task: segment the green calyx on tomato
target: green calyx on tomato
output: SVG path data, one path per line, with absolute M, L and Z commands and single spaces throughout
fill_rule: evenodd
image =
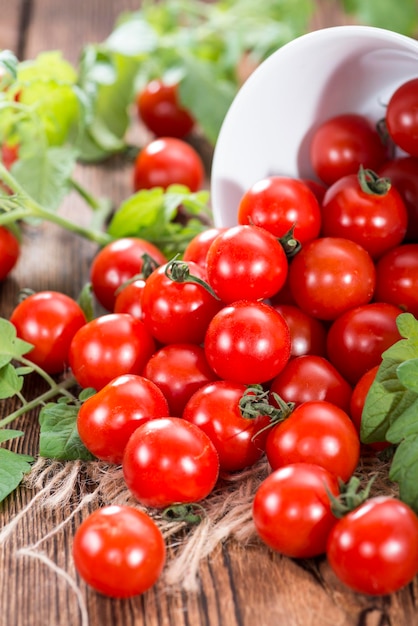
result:
M 358 179 L 361 189 L 364 193 L 376 195 L 383 196 L 387 194 L 391 187 L 391 183 L 389 179 L 385 177 L 381 177 L 372 170 L 363 168 L 363 166 L 360 166 L 358 174 Z

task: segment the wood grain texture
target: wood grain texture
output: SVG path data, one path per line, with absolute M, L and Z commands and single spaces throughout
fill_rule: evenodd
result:
M 33 495 L 30 489 L 21 487 L 0 505 L 0 530 L 11 520 L 19 519 L 12 533 L 0 549 L 0 626 L 88 626 L 80 609 L 77 592 L 86 606 L 89 626 L 418 626 L 416 581 L 398 594 L 376 599 L 351 593 L 338 582 L 323 559 L 296 562 L 273 553 L 258 542 L 244 546 L 232 541 L 218 547 L 200 567 L 200 590 L 192 595 L 183 592 L 167 593 L 161 582 L 143 596 L 127 600 L 111 600 L 96 593 L 77 578 L 71 554 L 73 532 L 89 511 L 88 505 L 74 514 L 75 497 L 62 507 L 45 512 L 34 508 L 31 513 L 18 518 Z M 133 0 L 21 0 L 0 0 L 0 46 L 15 49 L 19 46 L 27 59 L 43 50 L 62 49 L 69 60 L 76 61 L 84 43 L 102 40 L 110 31 L 118 14 L 123 10 L 135 9 L 139 4 Z M 13 275 L 0 286 L 0 316 L 9 317 L 20 288 L 55 289 L 76 296 L 88 277 L 89 264 L 96 250 L 95 246 L 47 223 L 40 226 L 25 227 L 22 257 Z M 79 167 L 76 176 L 94 193 L 111 197 L 116 204 L 131 193 L 131 171 L 117 159 L 101 167 Z M 25 438 L 14 443 L 16 450 L 32 453 L 36 451 L 39 433 L 36 415 L 28 415 L 15 425 L 25 429 Z M 82 222 L 88 219 L 87 211 L 75 193 L 65 200 L 61 211 Z M 48 563 L 20 550 L 37 543 Z M 1 413 L 8 414 L 13 407 L 13 401 L 0 404 Z M 38 390 L 36 381 L 29 380 L 27 391 L 30 396 Z M 71 520 L 49 539 L 44 538 L 72 515 Z M 77 591 L 63 577 L 63 572 L 77 581 Z M 51 569 L 51 562 L 58 570 Z

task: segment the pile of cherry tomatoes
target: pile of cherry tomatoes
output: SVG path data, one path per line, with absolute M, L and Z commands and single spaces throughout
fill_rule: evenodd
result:
M 389 102 L 379 132 L 362 116 L 351 112 L 321 123 L 313 135 L 311 158 L 317 182 L 272 175 L 256 183 L 242 196 L 234 228 L 209 228 L 190 243 L 181 259 L 168 259 L 148 241 L 132 238 L 118 239 L 100 250 L 92 263 L 90 278 L 94 295 L 106 312 L 87 322 L 79 306 L 67 296 L 53 292 L 33 294 L 16 307 L 11 317 L 19 336 L 35 346 L 27 356 L 53 375 L 69 367 L 80 386 L 97 390 L 80 408 L 76 425 L 82 442 L 97 459 L 122 465 L 125 484 L 142 506 L 160 509 L 176 504 L 202 502 L 214 489 L 220 475 L 245 469 L 265 456 L 272 471 L 254 495 L 253 516 L 256 532 L 268 546 L 294 559 L 325 555 L 337 576 L 355 591 L 377 595 L 395 592 L 412 580 L 418 571 L 418 517 L 400 500 L 384 496 L 370 498 L 338 519 L 334 512 L 343 488 L 357 469 L 362 449 L 359 434 L 363 404 L 385 350 L 400 338 L 395 319 L 405 309 L 418 317 L 418 78 L 400 87 Z M 81 575 L 98 591 L 117 597 L 139 594 L 156 582 L 164 567 L 165 549 L 160 531 L 150 517 L 134 509 L 110 506 L 95 512 L 80 526 L 74 541 L 74 560 Z M 194 161 L 195 183 L 184 164 L 181 181 L 156 177 L 152 157 L 159 153 L 152 141 L 135 163 L 135 188 L 179 182 L 200 187 L 202 178 Z M 154 140 L 171 144 L 190 146 L 179 136 Z M 157 135 L 161 129 L 151 116 L 150 126 Z M 388 443 L 379 441 L 373 448 L 383 449 Z M 148 174 L 142 169 L 145 153 Z M 189 118 L 184 134 L 192 128 Z

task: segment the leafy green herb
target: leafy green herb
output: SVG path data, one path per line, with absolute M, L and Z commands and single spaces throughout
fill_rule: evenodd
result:
M 39 416 L 40 428 L 40 443 L 39 452 L 41 456 L 62 460 L 92 460 L 95 458 L 85 447 L 79 437 L 76 425 L 76 421 L 79 408 L 79 405 L 71 405 L 66 401 L 62 401 L 57 403 L 49 403 L 41 409 Z
M 411 313 L 401 313 L 396 320 L 402 338 L 382 354 L 381 364 L 366 399 L 362 417 L 361 438 L 364 443 L 370 443 L 387 440 L 396 446 L 389 474 L 390 479 L 398 483 L 401 499 L 418 511 L 418 377 L 418 321 Z
M 19 454 L 4 448 L 0 448 L 0 502 L 11 493 L 21 482 L 25 474 L 29 472 L 31 468 L 30 463 L 34 460 L 31 456 Z

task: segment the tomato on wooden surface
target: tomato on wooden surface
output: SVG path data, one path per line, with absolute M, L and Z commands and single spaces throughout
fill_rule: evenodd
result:
M 156 269 L 148 278 L 142 294 L 142 308 L 144 324 L 156 340 L 162 344 L 179 343 L 202 343 L 208 326 L 214 315 L 219 311 L 223 304 L 203 286 L 195 282 L 173 280 L 167 273 L 172 274 L 169 264 L 165 264 Z M 200 266 L 193 262 L 186 263 L 189 274 L 203 281 L 206 277 L 205 272 Z
M 71 342 L 69 353 L 69 362 L 74 376 L 81 387 L 86 388 L 92 388 L 98 391 L 117 377 L 124 374 L 141 374 L 143 367 L 156 349 L 155 341 L 141 320 L 136 319 L 128 314 L 109 313 L 98 317 L 84 325 L 74 336 Z
M 81 405 L 77 418 L 77 428 L 80 438 L 88 450 L 99 459 L 110 463 L 121 464 L 125 447 L 132 432 L 143 422 L 152 419 L 169 415 L 169 408 L 168 403 L 164 395 L 157 385 L 143 376 L 130 374 L 119 376 L 115 378 L 98 392 L 89 398 Z
M 298 357 L 306 354 L 326 356 L 326 338 L 327 330 L 323 322 L 309 315 L 296 306 L 291 304 L 283 304 L 277 303 L 273 300 L 272 305 L 284 318 L 288 325 L 290 331 L 291 341 L 291 357 Z
M 288 261 L 283 247 L 275 236 L 263 228 L 252 225 L 237 225 L 226 230 L 217 236 L 210 246 L 206 257 L 206 270 L 208 282 L 216 294 L 223 302 L 228 303 L 243 299 L 252 300 L 258 300 L 271 297 L 281 289 L 285 283 L 288 271 Z
M 261 302 L 242 300 L 224 307 L 215 315 L 209 324 L 204 341 L 204 348 L 208 362 L 211 367 L 220 378 L 246 384 L 252 384 L 266 382 L 275 377 L 283 368 L 290 357 L 290 333 L 289 328 L 282 315 L 271 306 Z
M 181 417 L 186 404 L 195 391 L 204 385 L 218 378 L 208 364 L 203 347 L 196 344 L 174 343 L 162 347 L 154 353 L 144 367 L 143 375 L 156 384 L 164 394 L 170 408 L 169 415 Z
M 207 259 L 207 253 L 211 244 L 217 236 L 226 230 L 226 227 L 211 227 L 213 228 L 208 228 L 200 232 L 193 237 L 187 245 L 183 253 L 182 259 L 186 262 L 193 261 L 199 265 L 204 269 L 206 269 Z
M 322 205 L 322 236 L 343 237 L 354 241 L 363 247 L 375 260 L 393 247 L 399 245 L 403 240 L 407 231 L 408 219 L 408 213 L 401 196 L 395 187 L 391 186 L 390 182 L 380 178 L 373 172 L 361 169 L 359 173 L 350 175 L 339 179 L 326 192 Z
M 360 440 L 354 425 L 347 413 L 339 407 L 328 401 L 307 401 L 297 406 L 287 418 L 270 429 L 266 443 L 266 453 L 269 463 L 273 470 L 292 463 L 314 463 L 323 467 L 345 482 L 352 476 L 358 464 L 360 453 Z
M 161 137 L 150 142 L 138 153 L 134 165 L 134 187 L 135 191 L 157 187 L 165 189 L 173 184 L 185 185 L 190 191 L 195 192 L 201 189 L 204 181 L 205 174 L 203 162 L 200 156 L 192 146 L 181 139 L 170 137 Z
M 312 168 L 321 181 L 330 186 L 339 179 L 350 174 L 356 174 L 361 165 L 368 169 L 377 170 L 387 158 L 387 151 L 376 129 L 365 116 L 355 113 L 344 113 L 328 119 L 321 123 L 313 130 L 310 148 L 310 156 Z
M 370 499 L 340 519 L 330 533 L 327 546 L 327 559 L 336 576 L 347 586 L 357 592 L 372 595 L 384 595 L 394 593 L 412 581 L 418 571 L 418 520 L 416 514 L 403 502 L 387 496 L 378 496 Z
M 294 227 L 293 236 L 302 244 L 317 237 L 320 231 L 321 215 L 318 200 L 313 192 L 302 180 L 283 176 L 271 176 L 257 182 L 244 193 L 240 201 L 238 209 L 238 223 L 245 225 L 251 224 L 264 228 L 277 237 L 283 237 Z
M 289 360 L 284 369 L 273 380 L 270 385 L 271 401 L 275 405 L 274 394 L 278 395 L 287 403 L 291 402 L 298 405 L 308 401 L 326 400 L 347 411 L 349 410 L 352 388 L 330 361 L 322 355 L 302 355 Z
M 0 281 L 4 280 L 9 274 L 15 266 L 20 256 L 20 244 L 18 239 L 12 231 L 4 226 L 0 226 Z
M 164 508 L 177 503 L 192 503 L 200 501 L 210 494 L 216 484 L 219 472 L 219 458 L 213 443 L 203 430 L 191 423 L 178 417 L 168 417 L 148 421 L 137 428 L 131 436 L 126 447 L 122 466 L 125 483 L 134 496 L 142 505 L 159 508 Z
M 401 339 L 396 323 L 398 315 L 402 312 L 399 307 L 385 302 L 379 303 L 373 302 L 350 310 L 344 313 L 333 322 L 328 330 L 327 341 L 327 350 L 328 358 L 345 379 L 354 385 L 365 372 L 381 362 L 381 354 L 395 342 Z
M 29 360 L 39 366 L 50 374 L 60 373 L 68 367 L 70 346 L 74 336 L 86 323 L 86 318 L 82 309 L 74 299 L 63 293 L 54 291 L 41 291 L 28 296 L 17 305 L 10 316 L 10 322 L 15 326 L 18 337 L 34 346 L 32 350 L 25 355 Z
M 303 311 L 312 316 L 324 320 L 332 320 L 351 308 L 368 303 L 372 298 L 375 286 L 375 268 L 372 258 L 364 248 L 355 242 L 339 237 L 321 237 L 306 244 L 296 255 L 292 260 L 289 267 L 289 285 L 295 302 Z
M 113 241 L 102 248 L 93 259 L 90 269 L 90 277 L 93 291 L 97 299 L 106 310 L 113 312 L 118 290 L 123 284 L 139 274 L 144 268 L 144 263 L 148 263 L 147 255 L 156 266 L 164 264 L 167 260 L 163 253 L 153 244 L 141 238 L 127 237 Z
M 388 102 L 385 115 L 386 126 L 389 134 L 396 145 L 407 153 L 412 156 L 418 157 L 418 78 L 413 78 L 400 85 L 394 92 Z
M 397 306 L 404 311 L 408 311 L 418 318 L 418 243 L 408 243 L 393 248 L 380 258 L 376 265 L 376 285 L 374 297 L 374 301 L 389 303 Z
M 404 240 L 408 242 L 418 242 L 418 158 L 410 157 L 406 157 L 398 157 L 384 163 L 378 172 L 381 177 L 387 177 L 402 197 L 404 203 L 408 214 L 408 220 L 407 229 Z
M 251 418 L 244 416 L 239 404 L 247 389 L 247 385 L 221 380 L 207 384 L 195 392 L 186 404 L 183 414 L 183 418 L 201 428 L 209 436 L 218 452 L 221 471 L 233 472 L 241 470 L 254 464 L 263 455 L 267 433 L 265 429 L 270 424 L 270 417 L 259 413 Z
M 329 493 L 336 497 L 339 495 L 339 485 L 336 476 L 318 465 L 307 463 L 295 463 L 272 472 L 261 484 L 255 494 L 252 511 L 254 524 L 258 535 L 268 546 L 286 556 L 293 558 L 311 558 L 325 553 L 328 536 L 337 521 L 331 510 Z
M 160 79 L 153 79 L 145 85 L 143 89 L 139 92 L 136 98 L 136 104 L 139 117 L 148 129 L 158 136 L 169 136 L 181 138 L 187 135 L 192 129 L 195 123 L 193 118 L 189 111 L 179 103 L 178 84 L 165 82 Z
M 146 281 L 147 280 L 139 278 L 130 282 L 116 291 L 116 297 L 113 309 L 113 313 L 127 313 L 138 319 L 142 320 L 143 316 L 142 309 L 142 296 Z
M 76 570 L 86 583 L 100 593 L 113 598 L 128 598 L 145 592 L 157 582 L 164 568 L 166 557 L 166 549 L 163 536 L 157 524 L 144 512 L 130 506 L 108 505 L 91 513 L 81 524 L 75 532 L 72 551 Z

